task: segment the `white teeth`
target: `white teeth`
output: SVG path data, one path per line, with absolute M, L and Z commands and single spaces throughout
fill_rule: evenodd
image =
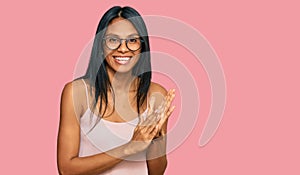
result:
M 116 60 L 121 61 L 127 61 L 132 57 L 115 57 Z

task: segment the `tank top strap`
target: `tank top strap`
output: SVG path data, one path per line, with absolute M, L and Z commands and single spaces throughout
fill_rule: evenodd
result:
M 87 104 L 88 108 L 90 108 L 89 104 L 89 100 L 88 89 L 86 84 L 83 78 L 82 80 L 83 82 L 85 87 L 86 99 Z

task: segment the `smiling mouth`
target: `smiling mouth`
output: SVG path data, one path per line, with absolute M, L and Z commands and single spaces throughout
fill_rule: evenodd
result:
M 113 56 L 114 60 L 119 64 L 124 65 L 128 63 L 129 63 L 130 59 L 131 61 L 132 56 Z

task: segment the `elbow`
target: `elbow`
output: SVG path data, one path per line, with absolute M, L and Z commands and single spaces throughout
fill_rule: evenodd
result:
M 59 167 L 58 169 L 59 175 L 74 175 L 74 172 L 73 172 L 66 168 Z
M 161 174 L 163 174 L 165 171 L 167 167 L 168 163 L 168 161 L 166 157 L 164 157 L 161 161 L 160 159 L 161 170 L 162 170 Z
M 149 164 L 148 165 L 148 174 L 151 175 L 164 175 L 165 171 L 167 167 L 168 163 L 167 159 L 160 159 L 160 160 L 155 162 L 155 163 L 153 162 Z
M 74 175 L 74 171 L 71 170 L 73 169 L 71 169 L 69 164 L 67 163 L 58 163 L 58 168 L 57 166 L 59 175 Z
M 67 175 L 67 173 L 65 173 L 65 172 L 62 168 L 58 167 L 58 171 L 59 175 Z
M 70 175 L 70 172 L 67 170 L 69 169 L 61 165 L 58 165 L 58 171 L 59 175 Z
M 168 163 L 167 158 L 164 162 L 162 174 L 164 174 L 165 171 L 167 167 Z
M 166 158 L 165 165 L 165 169 L 166 169 L 168 164 L 168 160 Z
M 66 173 L 60 169 L 58 169 L 59 175 L 67 175 L 67 173 Z
M 163 175 L 164 175 L 165 171 L 167 167 L 168 163 L 167 159 L 163 159 L 165 160 L 161 162 L 164 162 L 162 163 L 161 172 L 157 173 Z

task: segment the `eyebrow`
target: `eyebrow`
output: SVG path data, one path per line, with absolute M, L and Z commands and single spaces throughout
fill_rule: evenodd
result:
M 106 36 L 112 36 L 121 37 L 119 35 L 111 33 L 107 33 L 109 34 L 106 34 Z M 140 35 L 136 33 L 132 33 L 132 34 L 127 35 L 127 37 L 134 36 L 138 36 Z

